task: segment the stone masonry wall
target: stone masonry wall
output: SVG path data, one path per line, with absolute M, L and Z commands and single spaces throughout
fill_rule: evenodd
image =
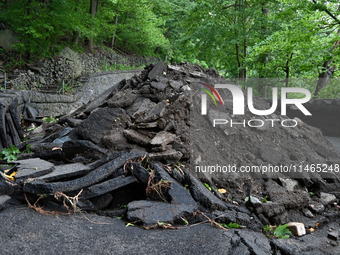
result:
M 27 70 L 15 70 L 14 73 L 8 75 L 7 80 L 7 88 L 22 90 L 32 90 L 48 92 L 51 91 L 55 93 L 59 91 L 62 84 L 73 84 L 82 81 L 94 73 L 100 72 L 100 71 L 113 65 L 138 66 L 136 67 L 158 62 L 158 59 L 153 57 L 147 57 L 123 55 L 101 51 L 97 51 L 92 53 L 84 53 L 80 54 L 74 51 L 69 48 L 65 48 L 59 55 L 51 59 L 46 59 L 36 63 L 27 65 Z M 0 76 L 0 86 L 3 86 L 3 80 Z

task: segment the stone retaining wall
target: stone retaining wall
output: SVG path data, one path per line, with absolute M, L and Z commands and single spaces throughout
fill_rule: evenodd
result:
M 128 79 L 141 72 L 140 70 L 123 70 L 121 71 L 114 71 L 99 73 L 91 76 L 88 81 L 80 91 L 71 95 L 63 95 L 43 93 L 29 90 L 0 90 L 0 103 L 6 107 L 11 104 L 14 99 L 18 99 L 18 109 L 20 113 L 24 104 L 28 103 L 39 111 L 40 114 L 50 116 L 59 116 L 71 113 L 72 112 L 93 99 L 104 91 L 113 86 L 123 79 Z
M 7 88 L 22 90 L 34 90 L 47 92 L 52 91 L 57 92 L 64 82 L 64 84 L 68 85 L 76 83 L 84 77 L 88 77 L 90 75 L 112 67 L 113 65 L 136 66 L 138 67 L 158 62 L 159 60 L 154 57 L 148 57 L 124 55 L 102 51 L 98 51 L 90 53 L 84 53 L 80 54 L 74 51 L 69 48 L 65 48 L 58 56 L 50 59 L 45 59 L 36 63 L 27 65 L 27 70 L 17 70 L 7 76 Z M 4 85 L 4 80 L 0 73 L 0 87 Z

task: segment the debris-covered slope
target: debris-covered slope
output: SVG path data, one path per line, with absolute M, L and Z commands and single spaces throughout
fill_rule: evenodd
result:
M 74 113 L 59 120 L 57 124 L 49 125 L 44 131 L 44 135 L 33 138 L 31 148 L 39 171 L 33 170 L 31 160 L 18 161 L 13 171 L 17 171 L 15 182 L 1 180 L 1 189 L 13 194 L 21 194 L 21 188 L 27 195 L 32 204 L 39 194 L 47 194 L 46 205 L 51 205 L 61 196 L 72 198 L 79 207 L 113 216 L 124 214 L 129 221 L 140 222 L 148 226 L 164 222 L 172 223 L 204 221 L 208 219 L 225 224 L 236 222 L 241 226 L 259 231 L 263 224 L 284 224 L 290 221 L 301 221 L 308 227 L 324 219 L 323 215 L 326 211 L 329 219 L 335 219 L 339 209 L 336 203 L 339 199 L 340 182 L 336 172 L 321 176 L 318 172 L 301 174 L 295 181 L 294 176 L 280 174 L 271 179 L 267 176 L 260 178 L 240 174 L 235 175 L 195 173 L 193 166 L 211 163 L 234 165 L 239 168 L 243 165 L 339 164 L 339 155 L 317 129 L 297 120 L 298 125 L 293 128 L 263 126 L 258 128 L 241 126 L 212 128 L 211 122 L 215 118 L 232 118 L 236 121 L 241 121 L 241 117 L 230 115 L 227 110 L 232 108 L 231 94 L 222 94 L 226 105 L 216 108 L 210 101 L 208 115 L 200 115 L 200 97 L 202 84 L 228 83 L 216 71 L 186 64 L 174 65 L 159 64 L 147 66 L 141 75 L 123 81 Z M 276 113 L 265 117 L 254 116 L 247 110 L 242 119 L 288 119 Z M 255 107 L 268 110 L 268 102 L 256 97 Z M 122 205 L 128 205 L 123 209 L 117 209 Z

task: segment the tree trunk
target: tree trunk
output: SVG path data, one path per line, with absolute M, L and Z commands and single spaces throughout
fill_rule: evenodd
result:
M 241 55 L 239 51 L 240 49 L 238 48 L 240 48 L 238 43 L 235 44 L 236 58 L 238 69 L 238 78 L 245 80 L 246 78 L 246 68 L 242 66 Z M 244 59 L 246 56 L 246 52 L 247 48 L 246 45 L 243 45 L 243 49 Z
M 326 87 L 330 79 L 333 75 L 336 69 L 336 65 L 334 65 L 332 64 L 332 60 L 328 60 L 323 63 L 321 74 L 320 72 L 319 77 L 316 88 L 314 92 L 314 96 L 317 96 L 320 91 L 325 87 Z M 340 40 L 339 40 L 335 42 L 331 50 L 330 48 L 330 52 L 332 55 L 332 52 L 338 48 L 340 44 Z M 334 20 L 334 15 L 333 15 L 327 10 L 324 11 L 331 16 Z M 340 24 L 340 22 L 335 16 L 335 20 Z M 340 29 L 337 30 L 339 37 L 340 35 Z M 338 7 L 337 11 L 340 11 L 340 5 L 338 5 Z M 316 4 L 317 2 L 314 0 L 312 1 Z
M 115 31 L 112 37 L 111 44 L 111 48 L 113 48 L 115 44 L 116 34 L 116 33 Z M 114 24 L 117 25 L 118 23 L 118 13 L 115 17 L 115 21 Z
M 266 78 L 266 73 L 265 69 L 267 62 L 268 55 L 264 53 L 260 55 L 258 60 L 260 63 L 260 67 L 258 71 L 260 80 L 259 81 L 258 86 L 258 90 L 259 96 L 266 96 L 265 83 L 262 78 Z M 263 18 L 264 21 L 262 25 L 261 23 L 261 30 L 260 39 L 263 40 L 267 37 L 266 36 L 268 28 L 266 20 L 270 9 L 266 8 L 266 4 L 267 3 L 263 2 L 261 4 L 261 11 Z
M 79 42 L 79 33 L 80 32 L 77 31 L 73 32 L 72 43 L 74 44 L 78 44 Z
M 292 52 L 291 54 L 286 57 L 288 57 L 284 67 L 283 66 L 283 71 L 284 71 L 286 75 L 285 76 L 285 87 L 289 87 L 290 70 L 290 63 L 292 59 L 294 53 Z
M 332 64 L 332 60 L 328 60 L 330 61 L 325 61 L 322 68 L 322 72 L 319 75 L 319 76 L 316 88 L 314 92 L 314 96 L 317 96 L 320 91 L 324 88 L 326 87 L 334 72 L 336 68 L 337 67 L 330 65 Z
M 99 0 L 90 0 L 90 13 L 93 19 L 95 17 L 96 13 L 97 13 L 98 5 Z M 92 36 L 88 38 L 87 46 L 90 51 L 93 47 L 93 38 Z
M 241 79 L 245 80 L 247 77 L 247 70 L 245 66 L 242 66 L 242 70 L 241 68 L 239 75 Z M 245 38 L 244 37 L 243 44 L 243 59 L 245 60 L 247 56 L 247 42 Z
M 317 96 L 320 91 L 327 86 L 327 85 L 329 81 L 333 75 L 336 69 L 336 65 L 335 64 L 334 65 L 332 60 L 328 60 L 323 63 L 322 69 L 320 74 L 319 75 L 317 84 L 316 88 L 314 92 L 314 96 Z M 334 45 L 330 51 L 330 53 L 331 53 L 336 49 L 338 48 L 340 44 L 340 40 L 334 43 Z M 338 35 L 340 35 L 340 28 L 338 31 Z

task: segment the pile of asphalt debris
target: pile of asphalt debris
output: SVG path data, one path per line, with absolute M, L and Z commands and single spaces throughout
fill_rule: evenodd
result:
M 0 193 L 9 195 L 18 200 L 24 200 L 33 208 L 50 212 L 67 212 L 76 208 L 112 217 L 123 216 L 129 222 L 147 227 L 182 224 L 193 224 L 206 221 L 222 226 L 237 222 L 237 226 L 261 233 L 264 225 L 279 225 L 291 222 L 289 226 L 295 236 L 312 235 L 316 228 L 332 225 L 327 242 L 329 250 L 339 244 L 339 216 L 340 180 L 335 174 L 324 176 L 314 173 L 295 180 L 283 175 L 276 178 L 254 178 L 239 176 L 196 174 L 190 169 L 190 163 L 203 163 L 207 157 L 239 166 L 244 163 L 257 165 L 268 163 L 273 165 L 310 163 L 339 164 L 340 156 L 318 130 L 300 121 L 297 127 L 269 129 L 268 125 L 260 128 L 246 127 L 227 127 L 210 131 L 211 121 L 218 112 L 211 104 L 208 115 L 191 118 L 191 111 L 199 110 L 197 99 L 200 84 L 227 83 L 216 71 L 189 64 L 170 65 L 159 63 L 145 68 L 141 75 L 122 81 L 103 93 L 94 100 L 71 114 L 60 118 L 57 123 L 42 124 L 30 133 L 19 147 L 23 151 L 29 144 L 31 153 L 24 155 L 11 166 L 4 165 L 0 185 Z M 255 98 L 255 105 L 263 110 L 269 108 L 265 100 Z M 232 105 L 231 95 L 226 94 L 225 107 L 230 109 Z M 267 118 L 288 118 L 274 113 Z M 281 240 L 274 240 L 276 245 L 281 247 Z M 254 117 L 250 112 L 246 112 L 246 117 Z M 292 254 L 282 248 L 282 254 Z

